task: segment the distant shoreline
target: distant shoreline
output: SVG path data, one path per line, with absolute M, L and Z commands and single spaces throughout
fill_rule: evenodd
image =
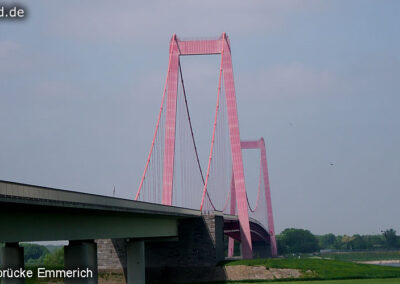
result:
M 399 263 L 400 265 L 400 260 L 398 259 L 396 260 L 382 260 L 366 261 L 357 261 L 357 263 L 370 264 L 377 264 L 379 265 L 384 264 Z

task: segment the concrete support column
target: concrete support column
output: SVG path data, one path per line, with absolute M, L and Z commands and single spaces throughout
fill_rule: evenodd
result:
M 19 243 L 6 243 L 4 247 L 0 248 L 0 258 L 2 259 L 1 268 L 3 270 L 10 268 L 14 270 L 17 270 L 21 268 L 24 269 L 24 251 L 23 247 L 19 247 Z M 3 278 L 1 281 L 2 284 L 23 284 L 24 282 L 24 278 L 15 279 L 9 278 Z
M 224 260 L 225 258 L 224 239 L 224 221 L 223 216 L 221 216 L 215 215 L 215 241 L 216 257 L 216 261 L 217 263 Z
M 93 277 L 85 278 L 66 278 L 65 281 L 66 284 L 78 283 L 81 284 L 97 284 L 98 282 L 97 254 L 97 244 L 90 240 L 88 241 L 70 241 L 69 245 L 64 247 L 64 266 L 66 270 L 77 270 L 75 269 L 85 270 L 89 269 L 93 273 Z
M 203 217 L 213 244 L 215 251 L 215 263 L 217 263 L 224 260 L 225 259 L 224 242 L 224 220 L 222 214 L 218 212 L 217 211 L 214 215 L 204 216 Z
M 136 240 L 131 240 L 127 245 L 127 284 L 145 284 L 145 260 L 144 241 L 140 240 L 134 241 Z
M 269 244 L 262 240 L 263 241 L 254 241 L 252 242 L 253 250 L 253 258 L 264 258 L 271 257 L 271 249 Z

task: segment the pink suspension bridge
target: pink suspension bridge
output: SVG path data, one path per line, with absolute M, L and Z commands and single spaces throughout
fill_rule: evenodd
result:
M 168 69 L 162 100 L 155 131 L 142 178 L 135 199 L 148 202 L 201 210 L 205 215 L 216 210 L 228 215 L 237 216 L 239 226 L 226 226 L 225 234 L 229 236 L 228 251 L 228 256 L 233 256 L 235 239 L 241 242 L 242 254 L 243 258 L 252 258 L 252 240 L 265 240 L 270 244 L 272 257 L 277 254 L 265 145 L 263 138 L 253 141 L 242 141 L 240 136 L 230 42 L 224 32 L 220 38 L 207 40 L 181 40 L 174 34 L 171 40 L 170 45 Z M 208 160 L 207 169 L 202 169 L 195 141 L 180 61 L 180 56 L 199 55 L 211 55 L 216 53 L 221 55 L 219 79 L 210 150 Z M 254 149 L 260 151 L 259 177 L 256 202 L 252 205 L 249 199 L 245 184 L 244 168 L 242 155 L 248 149 Z

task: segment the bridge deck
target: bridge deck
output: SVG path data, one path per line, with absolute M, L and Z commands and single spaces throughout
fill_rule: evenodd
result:
M 3 228 L 0 232 L 0 241 L 7 242 L 56 240 L 69 240 L 115 238 L 142 238 L 177 237 L 177 220 L 183 218 L 201 217 L 201 211 L 197 210 L 176 207 L 98 195 L 24 184 L 6 181 L 0 181 L 0 221 Z M 217 211 L 210 214 L 223 216 L 225 224 L 225 234 L 240 240 L 240 231 L 237 216 L 225 214 Z M 255 239 L 268 240 L 268 233 L 256 220 L 250 219 L 251 233 Z
M 23 203 L 33 205 L 47 206 L 66 207 L 86 209 L 114 211 L 123 212 L 147 214 L 160 214 L 174 216 L 181 216 L 185 217 L 192 216 L 201 216 L 201 211 L 190 209 L 138 201 L 99 195 L 52 188 L 0 180 L 0 203 Z
M 5 181 L 0 181 L 0 220 L 2 228 L 0 232 L 0 241 L 8 242 L 56 240 L 73 240 L 111 238 L 138 238 L 171 237 L 177 236 L 177 220 L 181 218 L 201 217 L 201 211 L 188 209 L 110 197 L 24 184 Z

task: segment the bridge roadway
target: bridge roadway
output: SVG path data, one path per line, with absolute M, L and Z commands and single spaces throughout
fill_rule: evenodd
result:
M 1 223 L 0 242 L 5 242 L 5 247 L 1 249 L 2 268 L 16 268 L 23 267 L 23 256 L 21 260 L 21 252 L 23 248 L 19 247 L 18 242 L 37 241 L 70 240 L 69 245 L 65 247 L 65 268 L 68 269 L 76 266 L 91 267 L 97 275 L 97 264 L 95 239 L 105 239 L 128 238 L 132 240 L 127 247 L 127 277 L 128 283 L 144 283 L 144 240 L 178 238 L 178 220 L 201 217 L 202 211 L 104 196 L 24 184 L 6 181 L 0 181 L 0 219 Z M 239 224 L 236 216 L 219 214 L 224 217 L 224 233 L 236 239 L 240 239 Z M 255 240 L 262 240 L 269 241 L 265 229 L 254 220 L 251 220 L 252 236 Z M 86 283 L 97 283 L 97 277 Z M 6 284 L 7 280 L 3 279 L 2 283 Z

